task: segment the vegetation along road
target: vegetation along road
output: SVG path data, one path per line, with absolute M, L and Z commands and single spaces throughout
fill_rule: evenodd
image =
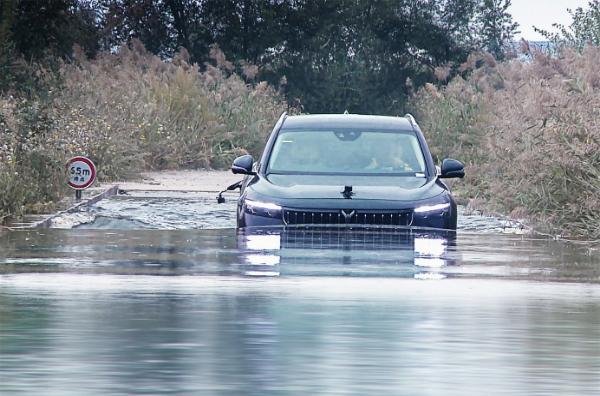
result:
M 396 1 L 271 2 L 267 1 L 240 2 L 236 7 L 223 7 L 221 2 L 169 1 L 142 2 L 60 0 L 47 2 L 42 8 L 29 1 L 3 1 L 0 10 L 0 221 L 37 211 L 48 211 L 64 193 L 64 162 L 73 155 L 88 155 L 98 165 L 102 182 L 132 177 L 146 170 L 205 168 L 225 169 L 236 155 L 247 152 L 257 155 L 269 128 L 282 112 L 348 112 L 398 115 L 413 112 L 424 130 L 436 158 L 455 157 L 466 162 L 468 177 L 454 186 L 460 195 L 485 209 L 529 219 L 538 229 L 554 234 L 589 240 L 600 239 L 600 131 L 597 110 L 600 106 L 600 77 L 596 67 L 600 58 L 599 3 L 592 1 L 587 8 L 572 11 L 572 25 L 544 33 L 549 43 L 544 49 L 513 41 L 517 27 L 509 13 L 510 0 Z

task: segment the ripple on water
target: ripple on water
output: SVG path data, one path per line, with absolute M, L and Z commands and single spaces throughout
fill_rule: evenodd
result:
M 191 229 L 214 228 L 231 228 L 235 226 L 236 200 L 230 198 L 225 204 L 217 204 L 214 197 L 203 194 L 184 194 L 178 193 L 172 197 L 154 196 L 146 194 L 142 196 L 118 196 L 103 200 L 86 208 L 82 208 L 80 212 L 68 213 L 60 216 L 53 220 L 52 226 L 58 228 L 125 229 Z
M 103 200 L 87 208 L 82 208 L 80 212 L 64 214 L 53 220 L 52 226 L 56 228 L 137 229 L 194 229 L 217 228 L 234 228 L 235 224 L 237 195 L 228 194 L 225 204 L 218 204 L 212 195 L 193 193 L 172 193 L 172 196 L 165 196 L 163 191 L 159 197 L 148 193 L 139 193 L 134 196 L 118 196 Z M 524 233 L 522 226 L 516 222 L 489 216 L 467 213 L 463 207 L 459 205 L 458 230 L 492 233 Z

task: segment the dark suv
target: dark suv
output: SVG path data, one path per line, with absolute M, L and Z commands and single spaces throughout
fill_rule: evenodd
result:
M 247 175 L 241 184 L 241 194 L 238 202 L 237 227 L 270 226 L 338 226 L 358 228 L 385 227 L 399 228 L 414 227 L 426 227 L 456 229 L 457 217 L 456 205 L 448 187 L 440 179 L 464 176 L 463 164 L 453 159 L 445 159 L 438 169 L 434 163 L 423 134 L 412 116 L 398 117 L 338 114 L 288 116 L 284 113 L 275 125 L 259 161 L 255 162 L 252 156 L 246 155 L 236 158 L 232 167 L 233 173 Z

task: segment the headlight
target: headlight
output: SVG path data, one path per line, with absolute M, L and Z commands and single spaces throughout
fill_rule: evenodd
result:
M 424 213 L 444 211 L 450 207 L 450 202 L 445 203 L 421 206 L 414 209 L 414 213 Z
M 259 216 L 270 217 L 277 218 L 281 216 L 282 207 L 276 204 L 267 202 L 255 201 L 246 199 L 244 202 L 245 212 L 247 213 Z

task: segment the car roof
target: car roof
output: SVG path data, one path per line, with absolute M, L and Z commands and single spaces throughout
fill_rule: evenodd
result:
M 312 115 L 306 115 L 288 116 L 285 120 L 282 127 L 283 130 L 290 129 L 323 129 L 348 128 L 365 129 L 376 128 L 380 130 L 399 130 L 412 131 L 413 127 L 409 120 L 403 117 L 382 116 L 376 115 L 341 114 L 316 114 Z

